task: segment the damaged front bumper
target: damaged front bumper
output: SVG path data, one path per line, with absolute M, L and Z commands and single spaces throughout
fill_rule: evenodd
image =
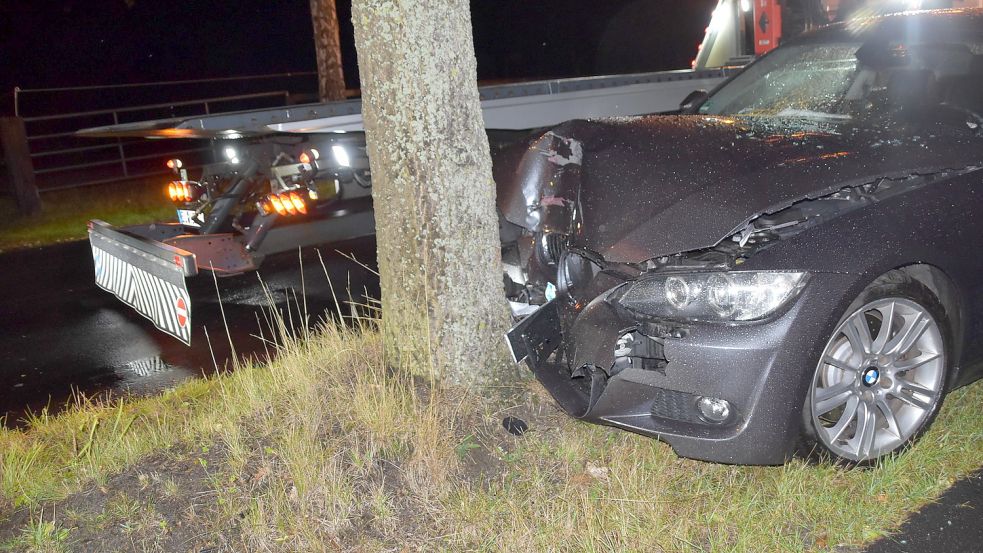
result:
M 681 456 L 717 462 L 744 464 L 783 464 L 793 453 L 800 433 L 802 405 L 817 357 L 843 306 L 836 298 L 846 297 L 854 279 L 844 274 L 815 275 L 795 303 L 776 317 L 762 322 L 739 324 L 670 324 L 640 320 L 601 295 L 585 306 L 578 306 L 561 296 L 522 321 L 507 336 L 517 362 L 525 359 L 537 378 L 568 414 L 584 421 L 613 426 L 664 440 Z

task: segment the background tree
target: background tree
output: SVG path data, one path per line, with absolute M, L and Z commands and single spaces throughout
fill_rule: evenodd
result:
M 319 97 L 322 102 L 345 99 L 345 86 L 340 41 L 340 31 L 335 0 L 310 0 L 310 6 L 313 28 L 318 73 Z
M 360 71 L 367 144 L 371 163 L 383 308 L 383 334 L 392 365 L 427 369 L 443 381 L 474 386 L 491 383 L 514 373 L 507 362 L 502 337 L 509 320 L 503 290 L 502 269 L 491 160 L 480 108 L 470 10 L 468 0 L 353 0 L 353 18 Z

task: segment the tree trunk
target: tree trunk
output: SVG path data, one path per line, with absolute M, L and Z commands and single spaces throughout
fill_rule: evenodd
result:
M 319 97 L 322 102 L 345 99 L 345 85 L 341 54 L 339 22 L 337 16 L 335 0 L 310 0 L 310 5 L 318 71 Z
M 499 233 L 488 140 L 483 125 L 476 78 L 476 68 L 468 0 L 354 0 L 353 15 L 361 78 L 363 115 L 371 165 L 383 307 L 383 333 L 391 364 L 425 371 L 442 381 L 474 387 L 499 382 L 516 374 L 506 359 L 503 337 L 509 318 L 504 297 Z
M 25 215 L 32 215 L 41 211 L 41 203 L 35 179 L 35 174 L 23 119 L 16 117 L 0 117 L 0 150 L 5 158 L 6 174 L 10 189 L 20 212 Z

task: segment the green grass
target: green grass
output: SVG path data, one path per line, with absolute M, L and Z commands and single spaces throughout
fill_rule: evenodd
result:
M 559 413 L 536 382 L 517 382 L 510 404 L 502 406 L 500 391 L 475 396 L 456 389 L 431 389 L 415 377 L 387 369 L 379 334 L 371 322 L 355 330 L 325 327 L 304 341 L 285 341 L 276 360 L 266 367 L 248 366 L 218 377 L 190 382 L 157 397 L 109 405 L 82 404 L 57 416 L 38 416 L 26 430 L 0 430 L 0 513 L 18 506 L 36 513 L 72 493 L 88 489 L 150 454 L 182 444 L 189 450 L 213 453 L 187 459 L 206 468 L 211 499 L 220 513 L 208 531 L 220 532 L 235 520 L 237 548 L 260 551 L 407 550 L 548 551 L 825 551 L 864 544 L 898 527 L 908 514 L 935 498 L 953 482 L 978 468 L 983 454 L 983 387 L 979 384 L 953 392 L 931 431 L 911 450 L 870 470 L 851 470 L 796 461 L 782 467 L 736 467 L 680 459 L 663 443 L 621 431 L 578 423 Z M 499 423 L 506 413 L 529 419 L 531 430 L 518 439 L 503 432 Z
M 92 219 L 101 219 L 116 225 L 129 225 L 175 218 L 174 208 L 163 193 L 167 180 L 166 176 L 137 182 L 102 185 L 41 194 L 43 207 L 41 214 L 29 217 L 20 215 L 12 198 L 0 198 L 0 252 L 27 247 L 31 247 L 84 238 L 87 234 L 86 223 Z
M 9 551 L 19 551 L 27 553 L 65 553 L 69 551 L 67 543 L 70 535 L 70 530 L 60 526 L 54 521 L 46 521 L 42 519 L 32 520 L 22 530 L 17 537 L 4 544 L 0 544 L 0 550 Z

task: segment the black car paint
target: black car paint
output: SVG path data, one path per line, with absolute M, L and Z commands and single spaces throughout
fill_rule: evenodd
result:
M 556 224 L 545 212 L 525 206 L 577 206 L 582 228 L 577 234 L 577 244 L 600 254 L 610 261 L 637 263 L 653 257 L 709 248 L 736 232 L 757 215 L 774 212 L 805 198 L 822 196 L 844 187 L 858 186 L 882 178 L 896 178 L 958 170 L 983 162 L 978 138 L 968 129 L 956 131 L 947 126 L 921 129 L 913 136 L 908 129 L 805 128 L 790 120 L 781 124 L 715 116 L 652 116 L 632 120 L 606 121 L 573 121 L 548 132 L 535 144 L 520 165 L 509 189 L 523 191 L 518 209 L 500 199 L 509 221 L 525 226 L 572 228 L 575 224 Z M 583 164 L 559 166 L 552 172 L 541 171 L 543 153 L 555 150 L 542 143 L 555 143 L 558 136 L 584 144 Z M 625 216 L 626 204 L 631 206 L 631 216 Z
M 715 461 L 749 464 L 781 464 L 794 450 L 800 430 L 803 403 L 819 354 L 849 304 L 877 277 L 897 267 L 920 266 L 919 273 L 940 292 L 953 328 L 954 385 L 980 378 L 983 355 L 983 258 L 974 251 L 983 231 L 983 219 L 976 214 L 983 192 L 983 140 L 972 120 L 959 120 L 963 114 L 942 113 L 939 119 L 902 119 L 885 126 L 865 127 L 849 123 L 714 116 L 657 116 L 606 121 L 573 121 L 538 136 L 511 154 L 523 156 L 511 174 L 499 169 L 500 206 L 507 221 L 537 232 L 567 233 L 571 249 L 603 257 L 602 264 L 630 264 L 639 271 L 674 269 L 659 257 L 674 258 L 696 270 L 793 270 L 811 273 L 808 284 L 794 304 L 767 320 L 741 324 L 685 324 L 641 320 L 617 305 L 617 289 L 633 278 L 602 271 L 574 298 L 562 295 L 549 306 L 559 311 L 558 322 L 542 341 L 559 354 L 547 361 L 531 364 L 536 376 L 572 416 L 665 439 L 680 455 Z M 758 247 L 735 249 L 732 238 L 759 218 L 845 190 L 865 190 L 882 182 L 893 183 L 897 192 L 878 200 L 866 195 L 856 209 L 848 209 Z M 665 362 L 660 370 L 614 369 L 614 346 L 624 333 L 639 329 L 659 343 Z M 932 32 L 945 32 L 948 25 L 983 29 L 979 11 L 881 18 L 870 33 L 917 32 L 920 24 Z M 652 415 L 667 403 L 691 401 L 699 395 L 729 399 L 738 412 L 722 426 Z M 802 39 L 818 42 L 845 31 L 836 28 Z

